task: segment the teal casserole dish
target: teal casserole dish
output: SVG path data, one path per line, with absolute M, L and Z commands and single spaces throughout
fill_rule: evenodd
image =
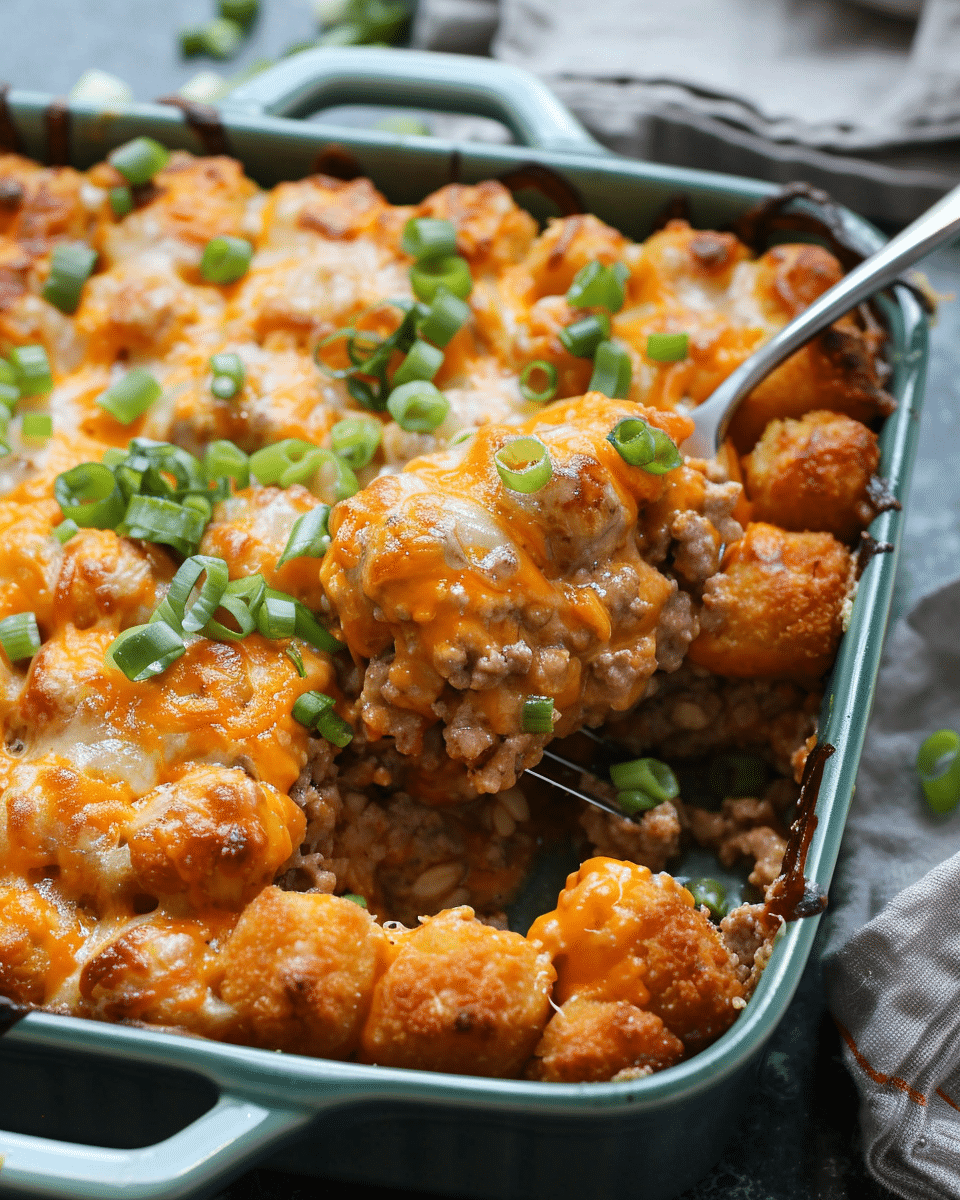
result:
M 689 1187 L 715 1162 L 738 1120 L 767 1040 L 786 1011 L 808 956 L 816 928 L 815 916 L 789 925 L 745 1011 L 726 1034 L 698 1056 L 658 1074 L 618 1084 L 550 1084 L 444 1075 L 312 1059 L 40 1013 L 12 1020 L 0 1046 L 6 1088 L 0 1107 L 0 1195 L 151 1198 L 201 1195 L 265 1157 L 285 1169 L 478 1198 L 612 1196 L 625 1188 L 638 1200 L 665 1200 Z M 628 161 L 606 153 L 535 79 L 488 60 L 367 49 L 308 51 L 259 76 L 233 95 L 216 121 L 210 113 L 139 104 L 112 114 L 27 93 L 9 93 L 0 120 L 0 137 L 34 158 L 85 167 L 139 133 L 194 152 L 229 151 L 262 185 L 303 176 L 331 163 L 356 164 L 393 202 L 410 203 L 454 179 L 470 184 L 514 172 L 560 197 L 578 193 L 585 209 L 632 237 L 641 237 L 676 193 L 689 197 L 693 225 L 723 228 L 773 190 L 761 183 Z M 894 548 L 871 559 L 864 571 L 821 716 L 819 738 L 837 749 L 824 766 L 805 874 L 823 892 L 829 887 L 862 748 L 891 596 L 903 515 L 893 509 L 876 518 L 869 532 Z M 883 429 L 881 471 L 897 499 L 905 498 L 916 439 L 926 355 L 926 324 L 914 296 L 900 288 L 896 301 L 885 302 L 896 408 Z M 519 144 L 497 147 L 345 129 L 299 119 L 335 102 L 413 105 L 496 117 L 510 127 Z M 867 252 L 883 239 L 853 214 L 843 214 L 846 231 Z

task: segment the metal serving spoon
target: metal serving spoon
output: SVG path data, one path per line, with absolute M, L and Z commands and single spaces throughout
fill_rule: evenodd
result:
M 712 457 L 719 451 L 732 417 L 739 403 L 773 370 L 831 323 L 896 280 L 901 272 L 960 231 L 960 186 L 950 192 L 880 249 L 857 266 L 749 357 L 701 404 L 689 414 L 695 423 L 695 430 L 682 444 L 684 454 L 696 457 Z

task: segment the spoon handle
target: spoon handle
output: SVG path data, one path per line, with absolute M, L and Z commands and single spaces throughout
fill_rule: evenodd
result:
M 960 230 L 960 187 L 956 187 L 876 252 L 848 273 L 746 360 L 691 414 L 696 424 L 695 432 L 684 442 L 683 451 L 689 455 L 710 456 L 718 452 L 737 404 L 775 368 L 831 323 L 894 281 L 905 268 L 915 263 Z

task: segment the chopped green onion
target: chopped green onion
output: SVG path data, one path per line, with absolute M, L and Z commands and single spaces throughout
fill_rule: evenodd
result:
M 538 491 L 548 483 L 554 472 L 546 445 L 536 436 L 525 436 L 512 439 L 495 453 L 494 462 L 502 483 L 511 490 L 528 494 Z
M 266 637 L 272 639 L 293 637 L 295 631 L 296 621 L 296 602 L 268 588 L 264 599 L 257 611 L 257 623 L 259 631 Z
M 10 662 L 15 662 L 30 658 L 40 649 L 41 640 L 35 614 L 31 612 L 23 612 L 6 617 L 0 621 L 0 644 Z
M 456 230 L 453 224 L 446 220 L 430 218 L 412 218 L 405 225 L 401 241 L 401 249 L 418 261 L 449 257 L 457 254 Z
M 130 424 L 150 408 L 162 393 L 162 388 L 150 372 L 143 368 L 136 368 L 130 371 L 98 397 L 97 403 L 124 425 Z
M 521 725 L 523 732 L 533 734 L 550 734 L 553 730 L 554 701 L 552 697 L 531 695 L 524 698 Z
M 207 243 L 201 259 L 200 274 L 205 281 L 220 285 L 230 284 L 242 278 L 249 268 L 253 252 L 253 248 L 250 242 L 244 239 L 230 236 L 222 236 L 213 239 Z
M 115 216 L 120 219 L 129 214 L 133 209 L 134 205 L 132 192 L 129 186 L 123 185 L 108 189 L 108 199 L 110 207 Z
M 292 642 L 285 648 L 285 653 L 294 665 L 300 678 L 305 678 L 307 673 L 305 668 L 300 650 L 296 643 Z
M 667 362 L 678 362 L 687 358 L 689 347 L 689 334 L 685 333 L 653 333 L 647 336 L 646 357 L 652 361 Z
M 218 9 L 220 17 L 233 21 L 244 29 L 248 28 L 258 16 L 259 10 L 259 0 L 219 0 Z
M 286 562 L 299 557 L 321 558 L 330 544 L 328 525 L 330 509 L 326 504 L 322 504 L 297 518 L 293 526 L 286 546 L 277 563 L 278 568 Z
M 325 448 L 317 451 L 318 465 L 314 472 L 310 490 L 322 494 L 325 499 L 331 499 L 335 503 L 348 498 L 359 491 L 359 482 L 353 470 L 342 458 L 331 450 Z
M 626 816 L 634 816 L 640 812 L 647 811 L 658 806 L 662 801 L 655 798 L 645 791 L 638 789 L 628 789 L 618 791 L 616 799 L 618 805 Z
M 150 495 L 133 495 L 129 502 L 123 524 L 123 532 L 129 537 L 172 546 L 185 556 L 191 555 L 202 537 L 206 522 L 202 514 L 173 501 Z
M 928 804 L 935 813 L 944 814 L 950 812 L 960 803 L 960 736 L 955 730 L 941 729 L 928 737 L 920 746 L 915 766 Z
M 240 390 L 233 379 L 225 375 L 215 375 L 211 381 L 210 389 L 212 393 L 216 398 L 226 400 L 234 398 Z
M 623 306 L 625 295 L 624 283 L 629 274 L 628 268 L 622 263 L 616 263 L 611 266 L 606 266 L 597 261 L 593 261 L 579 270 L 566 294 L 567 304 L 572 308 L 586 308 L 601 307 L 612 313 L 618 313 Z
M 123 632 L 110 645 L 105 656 L 105 663 L 118 669 L 132 682 L 141 682 L 161 673 L 185 653 L 185 645 L 179 634 L 163 621 L 151 624 L 135 626 Z
M 625 348 L 613 341 L 602 341 L 595 351 L 593 372 L 588 387 L 588 391 L 596 391 L 615 399 L 625 399 L 629 393 L 632 375 L 632 366 L 629 354 Z
M 416 381 L 431 381 L 444 361 L 443 351 L 424 341 L 418 339 L 409 350 L 404 360 L 394 373 L 392 384 L 394 388 Z
M 621 791 L 639 790 L 645 792 L 659 803 L 679 796 L 679 784 L 673 771 L 667 764 L 652 758 L 640 758 L 631 761 L 610 766 L 610 778 L 616 788 Z
M 714 920 L 721 920 L 727 913 L 726 897 L 726 889 L 723 884 L 713 878 L 705 878 L 692 881 L 686 885 L 697 906 L 706 906 Z
M 6 383 L 0 383 L 0 403 L 7 411 L 8 418 L 12 414 L 20 398 L 20 390 L 14 385 Z
M 84 242 L 69 242 L 55 246 L 51 255 L 49 273 L 42 292 L 44 298 L 65 314 L 73 314 L 79 305 L 83 285 L 92 273 L 98 253 Z
M 341 898 L 342 898 L 356 904 L 362 908 L 367 909 L 368 905 L 366 899 L 360 895 L 352 893 L 343 893 Z
M 455 335 L 469 320 L 471 313 L 470 306 L 441 286 L 437 291 L 428 311 L 420 320 L 417 327 L 419 337 L 441 348 L 445 348 Z
M 651 428 L 643 418 L 625 418 L 620 420 L 606 438 L 629 465 L 643 467 L 654 460 L 656 452 L 656 445 Z
M 180 31 L 179 36 L 180 49 L 182 56 L 187 58 L 195 57 L 204 53 L 204 27 L 191 27 Z
M 306 483 L 322 465 L 324 452 L 314 445 L 301 439 L 289 438 L 262 448 L 250 456 L 249 462 L 250 472 L 261 486 L 277 485 L 286 488 L 294 483 Z
M 598 313 L 577 320 L 560 330 L 559 339 L 568 352 L 576 357 L 592 358 L 601 342 L 610 339 L 611 329 L 609 316 L 605 313 Z
M 196 633 L 206 625 L 218 607 L 229 582 L 229 570 L 226 562 L 220 558 L 202 555 L 196 555 L 185 559 L 174 576 L 165 598 L 165 603 L 174 616 L 174 622 L 168 622 L 180 633 Z M 204 574 L 206 578 L 194 603 L 187 607 L 190 596 Z
M 643 469 L 649 473 L 660 475 L 664 474 L 682 465 L 683 460 L 678 448 L 671 438 L 662 430 L 655 426 L 651 426 L 651 433 L 654 440 L 655 454 L 653 460 L 644 465 Z
M 319 716 L 333 707 L 335 702 L 331 696 L 315 690 L 302 693 L 295 702 L 291 713 L 298 722 L 308 727 L 312 728 Z
M 203 52 L 211 57 L 223 60 L 234 58 L 239 51 L 243 36 L 243 30 L 235 21 L 222 17 L 213 19 L 199 30 Z
M 225 479 L 233 479 L 238 490 L 247 487 L 250 479 L 250 461 L 248 456 L 232 442 L 227 440 L 218 440 L 209 444 L 205 452 L 204 465 L 208 478 L 212 480 Z
M 461 256 L 449 256 L 418 261 L 410 270 L 410 280 L 412 289 L 417 299 L 426 304 L 432 304 L 441 288 L 464 301 L 472 291 L 473 283 L 469 265 Z
M 296 605 L 296 618 L 295 635 L 302 640 L 316 649 L 331 654 L 339 653 L 345 646 L 319 623 L 307 607 L 298 601 Z
M 219 607 L 202 630 L 203 635 L 213 640 L 240 641 L 256 629 L 256 613 L 266 593 L 265 582 L 260 574 L 229 582 L 221 598 Z M 216 614 L 220 610 L 231 616 L 236 624 L 236 629 L 231 628 L 216 619 Z
M 445 396 L 429 381 L 413 381 L 396 388 L 391 392 L 387 402 L 388 410 L 402 429 L 409 432 L 426 433 L 431 432 L 441 425 L 449 413 L 449 403 Z
M 377 419 L 368 417 L 349 417 L 336 423 L 330 430 L 331 448 L 340 457 L 355 471 L 369 464 L 373 458 L 381 441 L 382 433 L 382 425 Z
M 558 384 L 558 374 L 555 366 L 551 363 L 544 360 L 534 360 L 524 368 L 519 378 L 519 390 L 524 400 L 533 403 L 547 403 L 555 397 Z M 542 389 L 537 390 L 531 383 L 531 379 L 537 376 L 542 376 L 544 381 Z
M 26 439 L 47 440 L 52 434 L 52 418 L 49 414 L 35 413 L 25 413 L 22 418 L 21 427 L 22 436 Z
M 64 544 L 79 532 L 79 527 L 76 522 L 71 519 L 65 519 L 51 530 L 52 535 L 62 544 Z
M 221 352 L 211 357 L 210 366 L 213 376 L 211 384 L 211 391 L 218 399 L 231 399 L 241 391 L 245 383 L 246 375 L 244 364 L 237 354 L 230 352 Z
M 169 159 L 169 151 L 154 139 L 141 136 L 117 148 L 108 155 L 108 161 L 132 186 L 146 185 L 165 166 Z
M 45 394 L 52 390 L 53 384 L 51 370 L 46 350 L 42 345 L 36 344 L 12 348 L 8 356 L 15 373 L 17 386 L 24 397 Z
M 353 737 L 353 731 L 349 723 L 337 714 L 334 710 L 330 709 L 320 715 L 315 726 L 317 732 L 326 740 L 339 748 L 343 748 L 350 743 Z
M 107 467 L 97 463 L 83 463 L 57 476 L 54 482 L 54 494 L 65 519 L 71 519 L 81 528 L 114 529 L 123 518 L 126 505 L 113 473 Z
M 10 362 L 5 358 L 0 357 L 0 384 L 11 386 L 15 386 L 17 377 L 14 368 Z

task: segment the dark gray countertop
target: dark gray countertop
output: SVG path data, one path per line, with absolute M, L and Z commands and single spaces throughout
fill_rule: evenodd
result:
M 713 1173 L 683 1199 L 702 1200 L 888 1200 L 888 1194 L 865 1176 L 857 1148 L 856 1092 L 840 1061 L 838 1038 L 824 1011 L 818 961 L 814 955 L 788 1014 L 773 1039 L 740 1132 Z M 197 25 L 212 16 L 212 0 L 4 0 L 0 10 L 0 78 L 20 88 L 63 95 L 90 65 L 105 69 L 130 83 L 138 100 L 172 92 L 200 69 L 213 68 L 229 74 L 315 34 L 310 0 L 262 0 L 263 14 L 240 58 L 225 66 L 204 59 L 182 62 L 174 36 L 179 27 Z M 902 613 L 921 595 L 960 572 L 960 305 L 946 300 L 933 333 L 927 399 L 895 598 L 895 607 Z M 305 1200 L 322 1192 L 330 1200 L 357 1196 L 357 1186 L 255 1169 L 220 1194 L 219 1200 Z M 940 293 L 960 292 L 960 249 L 956 246 L 935 253 L 922 267 Z M 384 1200 L 413 1195 L 372 1189 L 364 1194 Z

